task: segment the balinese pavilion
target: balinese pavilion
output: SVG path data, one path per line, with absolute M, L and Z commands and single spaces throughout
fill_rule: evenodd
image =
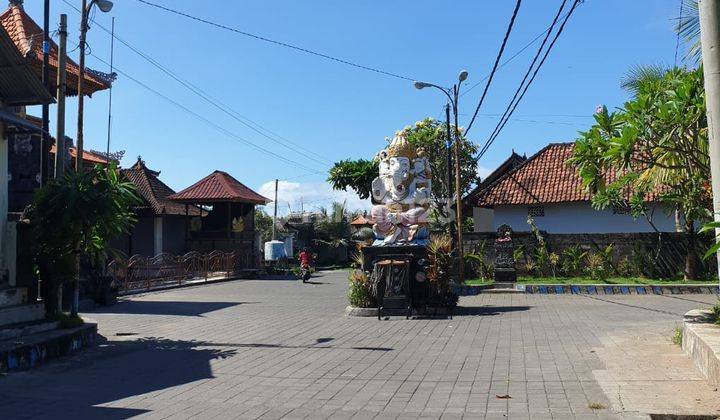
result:
M 260 239 L 255 227 L 254 220 L 255 206 L 267 204 L 272 201 L 252 190 L 224 171 L 215 171 L 188 188 L 168 197 L 172 201 L 185 204 L 187 214 L 193 205 L 201 209 L 201 217 L 186 217 L 186 250 L 204 253 L 215 251 L 234 252 L 239 260 L 239 264 L 245 268 L 257 268 L 260 260 Z

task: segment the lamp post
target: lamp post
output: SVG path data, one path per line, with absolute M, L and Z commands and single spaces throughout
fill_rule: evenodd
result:
M 100 11 L 107 13 L 112 9 L 113 3 L 108 0 L 91 0 L 88 4 L 88 0 L 82 0 L 79 51 L 80 49 L 78 83 L 78 115 L 77 138 L 77 152 L 75 168 L 78 172 L 82 170 L 83 162 L 83 151 L 84 147 L 83 128 L 84 104 L 83 90 L 84 88 L 85 62 L 86 35 L 89 28 L 88 25 L 89 13 L 93 6 L 97 6 Z
M 458 105 L 460 86 L 468 78 L 468 71 L 462 70 L 458 76 L 458 82 L 453 85 L 452 88 L 445 88 L 431 83 L 416 81 L 413 83 L 416 89 L 423 89 L 427 87 L 432 87 L 441 91 L 447 96 L 449 103 L 452 107 L 455 129 L 455 139 L 453 151 L 454 157 L 455 185 L 456 225 L 456 251 L 459 259 L 458 274 L 458 279 L 461 283 L 464 279 L 464 261 L 462 245 L 462 218 L 461 195 L 460 146 L 461 134 L 458 127 Z M 450 119 L 448 110 L 446 106 L 446 119 L 448 134 L 448 195 L 450 195 L 450 181 L 451 176 L 450 151 Z

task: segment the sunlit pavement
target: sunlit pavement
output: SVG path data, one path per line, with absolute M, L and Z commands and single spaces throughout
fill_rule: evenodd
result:
M 358 318 L 344 316 L 346 271 L 317 274 L 311 285 L 289 280 L 237 281 L 138 295 L 114 306 L 83 314 L 98 321 L 105 344 L 32 371 L 15 373 L 0 378 L 0 418 L 124 418 L 138 415 L 153 418 L 440 418 L 643 418 L 638 413 L 720 414 L 720 393 L 707 385 L 678 346 L 671 343 L 673 332 L 687 310 L 708 305 L 717 298 L 710 295 L 634 296 L 541 295 L 484 295 L 460 299 L 464 310 L 452 319 Z

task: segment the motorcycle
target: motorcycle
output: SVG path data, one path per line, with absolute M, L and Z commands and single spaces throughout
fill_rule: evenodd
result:
M 300 275 L 301 280 L 302 278 L 303 283 L 307 283 L 311 276 L 311 271 L 309 266 L 307 265 L 303 265 L 301 266 Z

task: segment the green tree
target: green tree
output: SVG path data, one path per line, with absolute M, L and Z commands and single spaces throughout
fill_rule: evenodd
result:
M 585 186 L 592 194 L 593 205 L 599 209 L 615 206 L 629 206 L 633 217 L 645 216 L 652 223 L 652 208 L 647 204 L 651 200 L 657 200 L 670 205 L 682 218 L 688 242 L 685 269 L 685 279 L 697 279 L 696 223 L 707 219 L 711 213 L 711 198 L 709 190 L 710 171 L 709 166 L 708 139 L 702 69 L 693 70 L 671 69 L 660 77 L 649 76 L 633 84 L 634 97 L 616 112 L 609 112 L 605 107 L 595 115 L 595 124 L 578 139 L 570 162 L 576 166 Z M 607 182 L 611 174 L 618 174 L 612 182 Z
M 447 129 L 446 124 L 431 118 L 428 118 L 404 129 L 407 140 L 416 147 L 424 149 L 432 167 L 433 175 L 432 193 L 436 200 L 449 198 L 447 179 L 447 151 L 446 147 Z M 370 198 L 372 180 L 378 175 L 378 162 L 374 160 L 359 159 L 357 160 L 345 160 L 336 162 L 329 172 L 328 182 L 337 190 L 353 189 L 362 199 Z M 466 194 L 477 179 L 478 149 L 476 145 L 463 136 L 460 143 L 461 195 Z M 454 175 L 450 183 L 454 183 Z M 454 127 L 450 127 L 453 132 Z
M 256 230 L 260 232 L 261 236 L 261 239 L 263 243 L 271 240 L 272 238 L 273 218 L 266 213 L 264 209 L 255 207 L 254 221 Z
M 76 303 L 79 286 L 79 263 L 81 255 L 86 255 L 95 262 L 107 252 L 109 240 L 129 232 L 136 220 L 132 206 L 141 202 L 133 184 L 121 180 L 116 163 L 112 163 L 107 167 L 96 166 L 91 170 L 79 173 L 72 171 L 60 179 L 51 181 L 36 192 L 34 199 L 26 214 L 31 224 L 34 240 L 35 262 L 42 282 L 48 315 L 56 315 L 61 309 L 57 298 L 61 286 L 67 282 L 73 282 Z M 77 315 L 77 305 L 73 303 L 72 314 Z

